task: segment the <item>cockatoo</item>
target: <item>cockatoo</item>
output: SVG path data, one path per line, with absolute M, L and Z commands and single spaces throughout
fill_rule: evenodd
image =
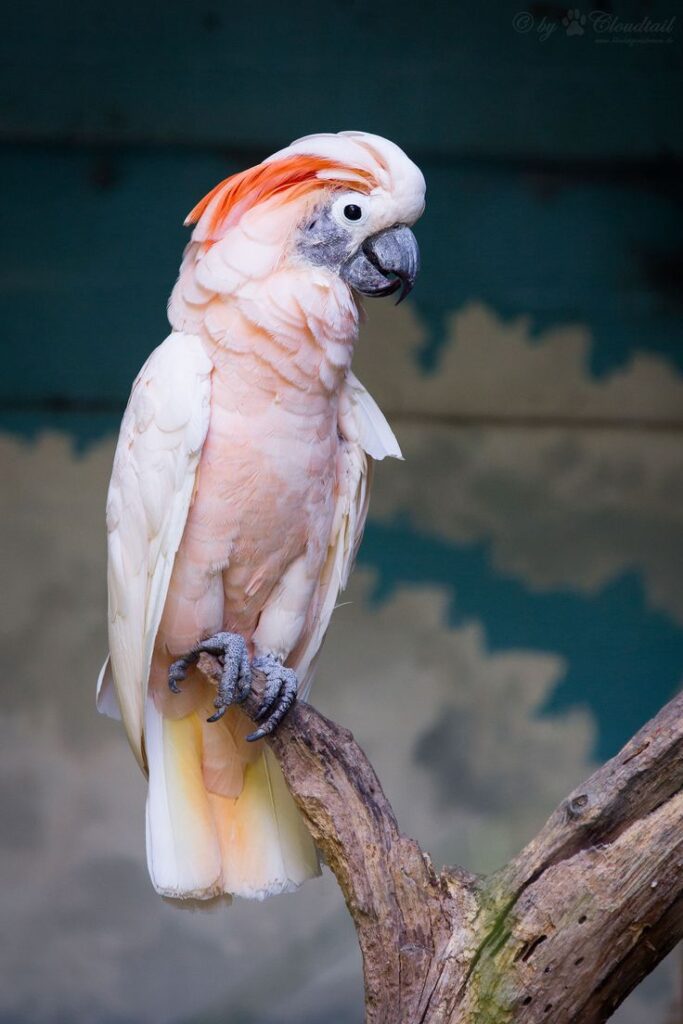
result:
M 131 747 L 148 780 L 146 839 L 149 874 L 158 893 L 181 900 L 235 895 L 257 898 L 292 890 L 320 871 L 317 854 L 274 758 L 262 739 L 278 725 L 297 694 L 308 695 L 316 660 L 340 590 L 346 585 L 366 520 L 372 462 L 401 452 L 379 408 L 350 370 L 361 310 L 360 297 L 409 292 L 418 273 L 419 251 L 411 227 L 424 209 L 425 182 L 419 169 L 393 142 L 361 131 L 303 137 L 252 168 L 225 179 L 194 207 L 185 223 L 195 225 L 168 306 L 171 334 L 150 356 L 135 381 L 121 426 L 107 500 L 109 652 L 96 688 L 99 710 L 122 718 Z M 256 729 L 239 707 L 249 691 L 252 668 L 265 674 L 263 706 Z M 217 688 L 195 669 L 202 650 L 218 656 L 223 676 Z

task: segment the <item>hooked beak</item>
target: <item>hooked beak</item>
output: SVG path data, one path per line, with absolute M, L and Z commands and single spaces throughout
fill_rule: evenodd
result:
M 412 291 L 420 266 L 420 256 L 417 242 L 410 228 L 404 225 L 396 225 L 367 238 L 359 250 L 342 265 L 340 274 L 350 287 L 366 296 L 377 297 L 391 294 L 400 289 L 397 305 Z

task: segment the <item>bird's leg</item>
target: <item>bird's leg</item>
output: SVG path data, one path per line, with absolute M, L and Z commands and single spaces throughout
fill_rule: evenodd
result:
M 290 709 L 297 696 L 298 680 L 294 671 L 283 665 L 281 660 L 271 653 L 253 658 L 251 669 L 264 673 L 265 681 L 261 707 L 255 718 L 255 722 L 262 722 L 258 729 L 246 737 L 248 742 L 252 742 L 272 733 Z
M 251 687 L 251 670 L 247 645 L 242 636 L 236 633 L 220 632 L 200 642 L 189 652 L 173 662 L 169 669 L 168 678 L 169 687 L 173 693 L 180 693 L 178 683 L 185 679 L 189 668 L 196 663 L 201 653 L 208 653 L 219 659 L 222 665 L 222 672 L 214 705 L 217 710 L 207 721 L 214 722 L 220 719 L 231 704 L 243 702 L 248 697 Z

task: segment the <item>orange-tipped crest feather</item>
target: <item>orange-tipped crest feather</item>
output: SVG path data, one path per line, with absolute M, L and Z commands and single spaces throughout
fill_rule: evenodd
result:
M 210 219 L 203 232 L 205 240 L 215 240 L 222 229 L 238 220 L 247 210 L 279 194 L 283 194 L 283 201 L 294 199 L 319 186 L 353 188 L 367 194 L 377 185 L 373 175 L 365 169 L 342 165 L 332 160 L 316 156 L 298 154 L 283 159 L 261 164 L 226 178 L 217 185 L 194 207 L 185 220 L 186 225 L 196 224 L 215 199 Z

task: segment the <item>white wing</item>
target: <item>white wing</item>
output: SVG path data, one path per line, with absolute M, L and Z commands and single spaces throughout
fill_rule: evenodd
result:
M 316 660 L 340 592 L 346 587 L 362 537 L 368 509 L 373 460 L 381 460 L 388 456 L 402 458 L 398 443 L 389 425 L 374 400 L 353 374 L 349 373 L 340 397 L 339 429 L 343 439 L 337 483 L 338 493 L 329 549 L 309 615 L 308 628 L 291 661 L 300 681 L 300 694 L 305 700 L 310 689 Z
M 193 496 L 197 468 L 209 425 L 212 364 L 197 336 L 174 332 L 152 353 L 135 381 L 121 427 L 107 500 L 109 629 L 110 665 L 105 663 L 98 684 L 98 707 L 105 713 L 113 712 L 112 680 L 131 747 L 144 768 L 142 745 L 144 705 L 155 638 L 163 610 L 175 557 L 180 543 Z

